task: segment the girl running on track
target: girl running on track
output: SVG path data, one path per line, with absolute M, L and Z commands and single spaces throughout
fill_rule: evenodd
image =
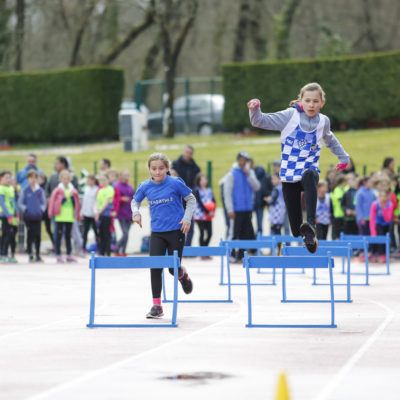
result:
M 168 174 L 170 167 L 170 161 L 164 153 L 153 153 L 148 160 L 148 167 L 150 174 L 150 178 L 139 185 L 131 203 L 133 223 L 137 223 L 142 228 L 141 215 L 139 211 L 140 204 L 146 196 L 150 205 L 151 225 L 150 248 L 150 256 L 166 255 L 166 249 L 171 256 L 174 250 L 178 251 L 179 258 L 181 259 L 185 240 L 185 234 L 189 231 L 196 204 L 196 200 L 190 188 L 187 187 L 181 178 L 173 177 Z M 161 304 L 162 278 L 162 268 L 158 269 L 151 269 L 151 282 L 153 301 L 153 305 L 146 318 L 159 318 L 163 316 L 163 310 Z M 178 278 L 185 293 L 188 294 L 192 292 L 193 285 L 184 267 L 178 267 Z M 186 201 L 186 209 L 183 208 L 182 199 Z M 173 275 L 174 271 L 170 268 L 169 272 Z

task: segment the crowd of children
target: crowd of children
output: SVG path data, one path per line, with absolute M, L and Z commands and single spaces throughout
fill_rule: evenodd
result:
M 118 220 L 122 233 L 121 239 L 115 244 L 114 253 L 118 256 L 126 256 L 126 249 L 132 218 L 130 203 L 135 192 L 131 184 L 129 171 L 125 169 L 120 173 L 110 168 L 104 170 L 98 176 L 88 175 L 81 194 L 76 177 L 68 170 L 68 162 L 63 156 L 56 159 L 56 171 L 48 181 L 44 174 L 32 162 L 13 179 L 11 170 L 0 171 L 0 212 L 1 228 L 0 263 L 15 263 L 16 237 L 20 218 L 25 228 L 26 245 L 25 249 L 30 263 L 43 262 L 41 255 L 41 233 L 43 220 L 52 245 L 51 252 L 55 254 L 58 263 L 69 262 L 76 262 L 74 255 L 84 255 L 88 250 L 88 237 L 90 230 L 93 230 L 94 242 L 90 248 L 102 255 L 110 255 L 112 242 L 115 237 L 114 220 Z M 65 239 L 66 257 L 62 257 L 62 246 Z M 35 155 L 30 155 L 28 159 L 36 160 Z
M 26 250 L 29 262 L 43 262 L 41 255 L 41 227 L 44 220 L 58 262 L 76 262 L 72 249 L 75 242 L 75 255 L 88 251 L 88 236 L 92 230 L 95 244 L 91 243 L 91 249 L 97 249 L 99 254 L 122 256 L 126 255 L 129 233 L 132 223 L 131 203 L 135 190 L 129 182 L 131 176 L 126 168 L 119 173 L 108 165 L 98 176 L 88 175 L 83 189 L 80 194 L 73 182 L 72 173 L 66 168 L 61 168 L 52 179 L 53 188 L 45 199 L 48 186 L 46 178 L 42 172 L 36 168 L 27 169 L 23 174 L 24 184 L 18 183 L 9 170 L 3 170 L 0 174 L 0 211 L 1 227 L 0 262 L 8 262 L 15 263 L 16 235 L 20 218 L 25 226 Z M 384 160 L 382 169 L 364 177 L 357 176 L 352 161 L 349 169 L 341 172 L 328 171 L 324 180 L 320 180 L 317 187 L 316 224 L 317 239 L 339 239 L 341 232 L 347 234 L 380 235 L 390 232 L 392 252 L 398 251 L 400 236 L 400 186 L 398 177 L 394 172 L 394 158 L 388 158 Z M 207 176 L 200 172 L 195 179 L 193 193 L 197 201 L 193 216 L 193 221 L 199 231 L 199 246 L 208 246 L 212 235 L 212 221 L 215 215 L 216 203 L 212 189 L 208 185 Z M 271 189 L 267 192 L 260 188 L 264 206 L 268 207 L 270 227 L 269 232 L 282 235 L 287 215 L 279 173 L 275 172 L 269 177 Z M 369 256 L 372 261 L 385 263 L 385 252 L 383 246 L 373 246 Z M 81 241 L 74 239 L 74 224 L 80 227 Z M 121 231 L 117 242 L 114 227 L 117 220 Z M 66 258 L 61 255 L 61 246 L 65 238 Z M 171 176 L 177 175 L 175 171 L 171 170 Z M 394 255 L 399 258 L 400 253 Z M 266 187 L 261 183 L 261 188 Z

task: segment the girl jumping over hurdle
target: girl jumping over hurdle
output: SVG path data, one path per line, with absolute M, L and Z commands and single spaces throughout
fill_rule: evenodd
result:
M 247 104 L 249 111 L 251 124 L 256 127 L 268 130 L 276 130 L 281 132 L 281 155 L 280 176 L 283 194 L 288 214 L 292 234 L 296 237 L 301 235 L 308 250 L 313 253 L 318 249 L 318 241 L 316 235 L 316 219 L 317 187 L 320 171 L 318 163 L 323 139 L 325 144 L 338 158 L 340 163 L 334 168 L 336 172 L 344 169 L 349 161 L 349 156 L 344 150 L 340 143 L 330 130 L 330 121 L 328 117 L 322 114 L 320 110 L 325 103 L 325 94 L 321 86 L 317 83 L 308 83 L 301 89 L 297 100 L 291 101 L 287 109 L 274 113 L 262 113 L 260 109 L 260 100 L 252 99 Z M 301 192 L 304 192 L 307 218 L 305 222 L 302 221 Z
M 170 162 L 166 155 L 161 153 L 153 153 L 149 158 L 147 163 L 151 178 L 140 184 L 131 202 L 132 216 L 133 223 L 137 223 L 142 228 L 141 217 L 139 210 L 140 204 L 146 196 L 150 205 L 151 225 L 150 248 L 150 256 L 165 256 L 167 249 L 170 256 L 174 250 L 178 251 L 179 258 L 181 259 L 185 240 L 185 235 L 189 230 L 196 205 L 196 200 L 190 188 L 187 187 L 181 178 L 173 177 L 168 174 L 170 167 Z M 161 304 L 162 278 L 162 268 L 158 269 L 151 269 L 151 282 L 153 301 L 153 305 L 146 318 L 159 318 L 163 316 L 163 310 Z M 185 268 L 179 266 L 178 273 L 178 278 L 185 293 L 188 294 L 192 292 L 193 286 Z M 186 210 L 183 209 L 182 198 L 186 203 Z M 174 269 L 169 269 L 170 274 L 174 273 Z

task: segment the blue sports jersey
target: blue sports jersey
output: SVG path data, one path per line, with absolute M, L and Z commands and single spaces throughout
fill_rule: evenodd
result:
M 141 183 L 138 188 L 134 196 L 134 200 L 139 203 L 146 197 L 149 203 L 151 218 L 151 230 L 154 232 L 164 232 L 176 230 L 181 228 L 180 222 L 184 215 L 184 211 L 182 203 L 182 199 L 192 193 L 191 189 L 187 187 L 181 178 L 173 177 L 167 175 L 163 182 L 159 183 L 155 183 L 150 179 Z
M 318 165 L 322 143 L 323 130 L 325 125 L 325 120 L 326 116 L 319 114 L 320 120 L 316 129 L 310 132 L 302 130 L 300 123 L 300 114 L 297 110 L 293 114 L 290 120 L 281 133 L 281 159 L 280 178 L 282 182 L 296 182 L 300 181 L 305 170 L 312 169 L 320 172 Z

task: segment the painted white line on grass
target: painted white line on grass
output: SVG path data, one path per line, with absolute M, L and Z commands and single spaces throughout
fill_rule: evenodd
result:
M 369 302 L 373 303 L 386 310 L 387 314 L 386 317 L 376 330 L 372 334 L 356 352 L 341 368 L 333 377 L 330 381 L 317 396 L 314 400 L 328 400 L 330 396 L 344 378 L 361 358 L 381 335 L 390 322 L 393 320 L 395 313 L 394 311 L 384 304 L 379 302 L 369 300 Z
M 85 374 L 68 382 L 63 383 L 36 395 L 26 398 L 26 400 L 42 400 L 82 383 L 98 376 L 109 372 L 110 371 L 120 368 L 133 361 L 155 353 L 168 346 L 175 345 L 180 342 L 189 338 L 197 335 L 209 329 L 222 324 L 230 320 L 241 316 L 244 308 L 241 302 L 235 300 L 235 304 L 239 305 L 239 313 L 234 313 L 230 316 L 222 320 L 190 333 L 186 335 L 140 353 L 91 372 Z

